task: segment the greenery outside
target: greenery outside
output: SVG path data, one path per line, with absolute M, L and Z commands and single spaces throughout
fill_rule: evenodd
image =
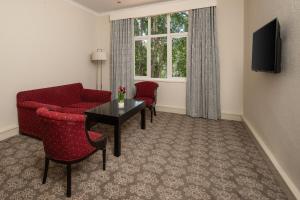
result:
M 151 17 L 151 34 L 166 34 L 167 32 L 167 15 L 161 15 L 157 16 Z
M 151 43 L 151 77 L 154 78 L 167 78 L 167 37 L 159 37 L 157 38 L 152 38 Z
M 187 38 L 185 37 L 181 37 L 183 38 L 173 38 L 172 43 L 172 65 L 172 76 L 175 77 L 186 77 L 186 64 L 187 48 L 186 50 L 187 42 Z
M 170 15 L 171 17 L 171 33 L 177 33 L 188 32 L 188 12 L 177 12 L 179 13 L 174 13 Z
M 142 17 L 144 18 L 138 18 L 134 19 L 134 36 L 143 36 L 148 35 L 148 18 L 146 17 Z
M 135 41 L 135 75 L 138 76 L 147 76 L 147 40 L 142 40 L 138 41 Z
M 135 76 L 147 76 L 153 78 L 169 78 L 168 74 L 173 77 L 186 77 L 186 66 L 187 46 L 188 16 L 188 12 L 181 12 L 177 13 L 173 13 L 168 15 L 161 15 L 134 19 L 134 23 L 135 47 Z M 147 66 L 147 52 L 152 55 L 148 58 L 150 59 L 151 66 Z M 150 67 L 151 74 L 147 74 L 147 67 Z M 150 23 L 150 30 L 148 30 L 148 23 Z M 146 45 L 149 41 L 152 45 Z M 168 58 L 169 54 L 173 56 L 168 59 Z M 167 27 L 171 29 L 168 31 Z M 171 72 L 167 73 L 169 69 Z M 171 51 L 171 54 L 167 53 Z M 167 63 L 169 59 L 170 63 Z M 170 23 L 168 27 L 168 22 Z

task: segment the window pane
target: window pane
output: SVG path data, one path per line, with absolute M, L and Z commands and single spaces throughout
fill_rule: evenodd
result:
M 142 18 L 138 18 L 134 19 L 134 35 L 137 36 L 143 36 L 148 35 L 148 18 L 146 17 Z
M 167 32 L 167 15 L 161 15 L 157 16 L 151 17 L 151 34 L 166 34 Z
M 167 38 L 165 37 L 159 37 L 157 38 L 153 38 L 151 41 L 151 77 L 154 78 L 166 78 L 167 76 Z
M 171 33 L 175 33 L 188 32 L 188 12 L 177 12 L 179 13 L 175 13 L 171 14 Z
M 138 76 L 147 76 L 147 40 L 143 40 L 139 41 L 135 41 L 135 75 Z
M 187 55 L 186 51 L 187 39 L 186 37 L 181 37 L 183 38 L 174 38 L 172 41 L 173 48 L 172 51 L 172 64 L 173 64 L 172 68 L 173 68 L 172 72 L 172 76 L 175 77 L 186 77 L 186 55 Z

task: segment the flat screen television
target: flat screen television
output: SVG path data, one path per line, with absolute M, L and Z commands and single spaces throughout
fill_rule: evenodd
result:
M 281 73 L 281 47 L 280 26 L 277 18 L 272 21 L 253 33 L 253 38 L 252 61 L 252 71 L 258 71 L 276 73 Z

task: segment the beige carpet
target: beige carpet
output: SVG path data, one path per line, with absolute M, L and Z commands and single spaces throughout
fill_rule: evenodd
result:
M 147 126 L 146 130 L 139 129 L 139 115 L 127 123 L 122 128 L 122 155 L 118 158 L 112 156 L 112 129 L 102 125 L 103 130 L 109 132 L 110 136 L 109 140 L 107 170 L 103 172 L 102 165 L 101 152 L 98 152 L 88 159 L 74 166 L 72 177 L 72 199 L 91 199 L 106 200 L 110 199 L 135 200 L 145 199 L 162 200 L 218 199 L 222 200 L 249 199 L 255 200 L 282 199 L 287 199 L 275 178 L 266 161 L 256 145 L 246 130 L 242 123 L 230 121 L 212 121 L 190 118 L 186 116 L 159 112 L 152 125 L 147 119 Z M 42 142 L 25 136 L 17 136 L 0 142 L 0 199 L 65 199 L 66 178 L 64 166 L 51 161 L 46 185 L 41 184 L 44 163 L 44 155 Z

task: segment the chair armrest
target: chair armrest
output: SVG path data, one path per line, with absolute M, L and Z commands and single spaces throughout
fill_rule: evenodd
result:
M 81 98 L 83 101 L 90 102 L 98 102 L 105 103 L 111 101 L 111 92 L 109 91 L 99 90 L 83 89 L 81 94 Z
M 43 107 L 38 109 L 37 110 L 36 112 L 38 116 L 48 119 L 52 120 L 61 121 L 74 122 L 78 122 L 83 123 L 85 120 L 85 116 L 81 114 L 78 114 L 62 113 L 54 111 L 49 111 L 47 108 Z
M 51 110 L 57 110 L 61 108 L 62 107 L 54 105 L 48 104 L 46 104 L 34 101 L 24 101 L 20 103 L 18 103 L 18 107 L 31 109 L 35 110 L 42 107 L 45 107 Z

